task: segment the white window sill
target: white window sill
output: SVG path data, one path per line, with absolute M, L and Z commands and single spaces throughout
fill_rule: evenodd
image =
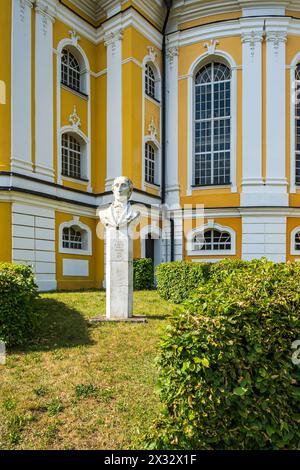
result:
M 60 247 L 59 252 L 59 253 L 64 254 L 76 255 L 85 256 L 92 256 L 92 250 L 83 250 L 69 249 Z
M 161 102 L 158 100 L 153 98 L 145 93 L 145 98 L 155 105 L 160 108 L 161 106 Z
M 222 250 L 218 251 L 217 250 L 213 251 L 189 251 L 187 252 L 189 257 L 198 256 L 202 256 L 200 257 L 209 256 L 232 256 L 236 255 L 236 254 L 235 250 Z

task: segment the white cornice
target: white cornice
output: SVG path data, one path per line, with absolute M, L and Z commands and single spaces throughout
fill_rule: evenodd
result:
M 179 24 L 214 15 L 232 12 L 236 12 L 240 11 L 243 17 L 252 16 L 263 16 L 284 15 L 286 10 L 300 10 L 300 0 L 174 0 L 173 7 L 170 18 L 168 29 L 169 32 L 176 30 Z

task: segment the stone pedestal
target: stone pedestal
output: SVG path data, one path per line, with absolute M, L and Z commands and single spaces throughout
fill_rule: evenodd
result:
M 119 228 L 107 227 L 106 232 L 107 251 L 106 268 L 106 315 L 108 319 L 127 319 L 132 317 L 133 311 L 133 242 L 129 232 L 130 230 L 130 224 Z

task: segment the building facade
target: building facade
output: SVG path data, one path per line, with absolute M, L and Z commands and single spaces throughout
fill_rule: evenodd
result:
M 160 0 L 0 0 L 1 11 L 0 20 L 0 260 L 32 264 L 41 290 L 103 287 L 105 248 L 97 212 L 112 201 L 111 185 L 114 177 L 124 174 L 131 178 L 134 185 L 133 202 L 141 205 L 142 218 L 134 245 L 134 257 L 151 256 L 156 264 L 162 261 L 186 259 L 196 261 L 241 258 L 247 260 L 264 256 L 274 261 L 300 260 L 300 107 L 297 100 L 300 77 L 300 0 L 223 0 L 176 0 L 172 2 Z M 168 223 L 161 222 L 163 213 Z

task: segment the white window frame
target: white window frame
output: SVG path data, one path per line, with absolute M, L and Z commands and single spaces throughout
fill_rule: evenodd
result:
M 152 186 L 157 189 L 159 189 L 161 184 L 160 171 L 160 155 L 161 151 L 160 146 L 157 140 L 152 139 L 151 136 L 146 136 L 144 142 L 143 171 L 143 175 L 144 185 L 147 186 Z M 154 184 L 148 181 L 146 181 L 146 145 L 148 144 L 152 145 L 153 149 L 154 149 L 155 161 L 155 173 Z
M 236 156 L 237 150 L 237 66 L 233 58 L 226 52 L 217 49 L 213 54 L 206 52 L 196 59 L 191 66 L 188 73 L 188 126 L 188 167 L 187 196 L 191 196 L 194 191 L 209 189 L 220 189 L 230 187 L 232 193 L 237 193 L 237 168 L 236 170 L 237 160 Z M 193 185 L 194 169 L 194 144 L 195 134 L 194 130 L 195 89 L 195 77 L 198 71 L 204 66 L 211 62 L 217 62 L 219 61 L 231 69 L 231 146 L 230 165 L 231 185 L 226 184 L 222 185 L 203 186 L 195 187 Z
M 161 183 L 161 146 L 159 142 L 150 135 L 146 134 L 145 123 L 145 101 L 148 100 L 155 104 L 159 108 L 160 124 L 161 122 L 162 114 L 161 99 L 161 74 L 159 65 L 156 59 L 156 54 L 150 54 L 150 53 L 144 57 L 142 64 L 142 133 L 142 179 L 141 183 L 143 191 L 146 191 L 147 187 L 158 189 L 160 189 Z M 149 141 L 151 141 L 157 149 L 157 153 L 158 171 L 157 185 L 153 185 L 145 182 L 145 144 Z M 150 64 L 154 70 L 156 74 L 157 97 L 155 100 L 146 94 L 145 89 L 145 80 L 146 64 Z M 159 124 L 157 131 L 158 135 L 161 136 L 161 128 Z
M 74 217 L 72 221 L 64 222 L 59 226 L 59 253 L 68 254 L 72 254 L 86 256 L 92 256 L 92 233 L 90 228 L 86 225 L 79 221 L 79 217 Z M 75 230 L 79 230 L 83 233 L 85 237 L 84 241 L 85 245 L 85 249 L 71 249 L 63 247 L 63 230 L 66 228 L 74 228 Z
M 291 242 L 290 249 L 290 253 L 291 255 L 300 256 L 300 250 L 296 250 L 295 247 L 295 237 L 298 232 L 300 232 L 300 226 L 296 227 L 291 231 L 291 235 L 290 244 Z
M 88 138 L 83 132 L 78 129 L 75 130 L 73 126 L 64 126 L 60 132 L 60 142 L 59 147 L 60 153 L 58 156 L 58 161 L 60 165 L 58 168 L 62 180 L 66 180 L 76 182 L 82 184 L 89 184 L 90 182 L 89 174 L 90 160 L 90 143 Z M 61 142 L 63 134 L 69 134 L 76 138 L 80 142 L 81 148 L 81 179 L 78 179 L 68 176 L 62 174 L 62 146 Z
M 290 65 L 290 109 L 291 107 L 290 114 L 290 145 L 291 149 L 290 158 L 291 165 L 290 178 L 290 193 L 296 193 L 298 188 L 300 190 L 300 185 L 296 185 L 296 140 L 295 136 L 296 130 L 296 120 L 295 107 L 294 94 L 295 78 L 296 68 L 299 63 L 300 65 L 300 51 L 294 57 Z
M 82 73 L 82 61 L 79 60 L 77 56 L 74 52 L 70 47 L 67 47 L 62 50 L 62 56 L 65 50 L 68 56 L 68 63 L 63 65 L 62 60 L 61 63 L 61 84 L 79 93 L 84 93 L 85 86 L 84 73 Z M 79 81 L 79 89 L 77 89 L 70 84 L 70 71 L 72 70 L 78 75 Z M 72 55 L 77 63 L 78 65 L 79 70 L 78 71 L 72 67 L 70 65 L 70 55 Z M 66 67 L 66 72 L 68 80 L 66 81 L 69 83 L 64 83 L 63 80 L 62 71 L 63 67 Z
M 58 170 L 57 175 L 57 183 L 61 185 L 64 179 L 68 179 L 67 177 L 63 177 L 61 173 L 62 164 L 61 159 L 61 134 L 65 132 L 74 132 L 80 135 L 86 143 L 86 166 L 87 191 L 92 193 L 91 178 L 91 146 L 90 142 L 91 130 L 91 105 L 90 92 L 91 88 L 90 77 L 90 67 L 88 59 L 84 51 L 75 39 L 65 38 L 59 42 L 56 52 L 57 56 L 56 65 L 57 68 L 56 73 L 56 85 L 57 89 L 56 92 L 57 100 L 56 104 L 57 108 L 56 115 L 57 113 L 57 166 Z M 61 83 L 61 60 L 62 50 L 69 47 L 70 47 L 72 51 L 77 50 L 76 58 L 80 58 L 80 62 L 82 62 L 82 74 L 84 82 L 82 92 L 86 94 L 88 98 L 82 97 L 87 100 L 88 111 L 87 116 L 87 136 L 79 130 L 74 129 L 74 127 L 68 126 L 61 127 L 61 87 L 65 87 Z M 66 88 L 78 96 L 80 96 L 77 92 L 72 90 L 71 88 Z
M 223 256 L 227 255 L 229 256 L 236 255 L 236 233 L 231 227 L 219 225 L 212 220 L 206 224 L 196 228 L 189 232 L 187 239 L 187 250 L 188 256 L 199 256 L 203 257 L 210 256 Z M 231 237 L 231 250 L 209 250 L 205 251 L 201 250 L 193 250 L 193 241 L 194 237 L 198 234 L 204 235 L 206 230 L 217 230 L 221 232 L 228 232 Z

